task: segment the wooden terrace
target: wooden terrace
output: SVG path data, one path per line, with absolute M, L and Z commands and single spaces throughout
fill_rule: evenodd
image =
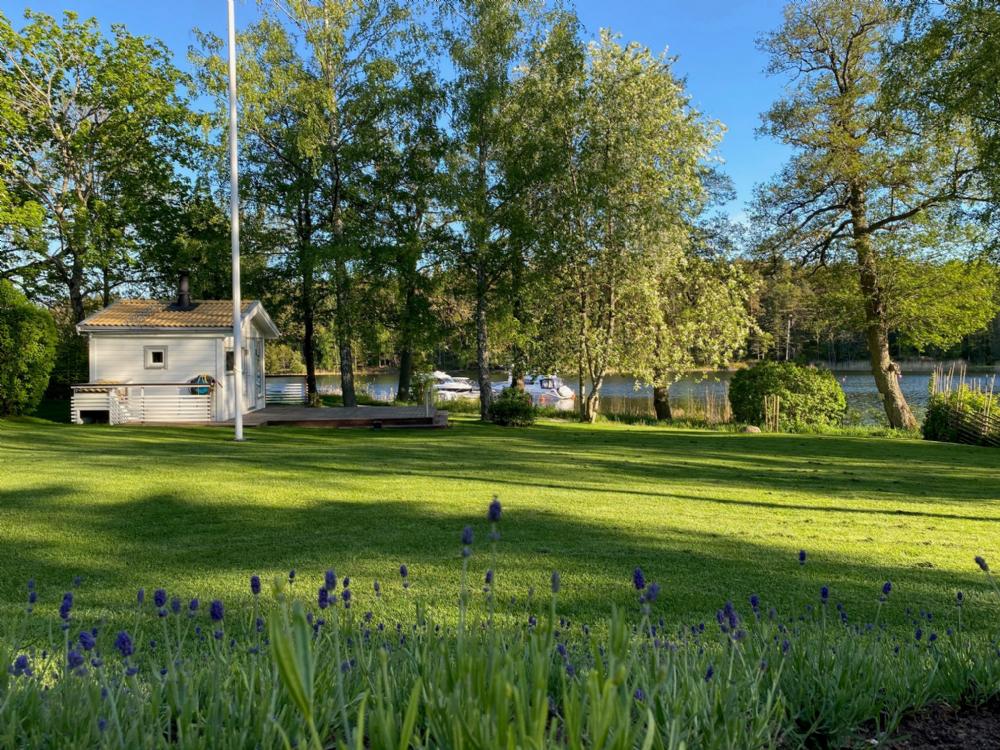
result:
M 282 405 L 270 405 L 262 409 L 243 415 L 243 422 L 246 427 L 289 426 L 320 428 L 404 428 L 409 427 L 432 428 L 444 428 L 448 426 L 448 412 L 425 406 L 399 407 L 391 406 L 327 407 L 313 407 Z M 214 423 L 220 425 L 232 425 L 233 421 Z

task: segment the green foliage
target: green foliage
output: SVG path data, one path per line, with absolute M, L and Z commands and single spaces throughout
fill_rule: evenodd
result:
M 507 387 L 503 390 L 500 395 L 491 401 L 489 412 L 489 418 L 495 425 L 520 427 L 529 426 L 535 422 L 536 416 L 532 398 L 529 394 L 516 388 Z
M 954 0 L 945 4 L 926 0 L 905 0 L 899 3 L 906 13 L 906 34 L 896 41 L 893 51 L 893 64 L 890 86 L 895 95 L 921 111 L 925 117 L 964 127 L 971 122 L 984 176 L 990 183 L 994 196 L 1000 196 L 1000 130 L 996 116 L 996 82 L 1000 76 L 1000 10 L 995 2 L 976 0 Z M 918 80 L 921 86 L 909 85 Z
M 56 329 L 50 312 L 31 304 L 9 281 L 0 279 L 0 415 L 14 415 L 32 412 L 41 400 L 49 381 L 49 376 L 55 362 L 56 344 Z
M 25 23 L 17 29 L 0 13 L 0 174 L 9 198 L 0 198 L 0 213 L 19 213 L 23 234 L 4 264 L 44 296 L 68 295 L 75 322 L 83 318 L 85 301 L 90 294 L 108 294 L 131 280 L 140 250 L 151 242 L 166 241 L 166 220 L 176 208 L 172 200 L 183 191 L 180 170 L 191 165 L 197 147 L 187 89 L 188 77 L 172 64 L 170 52 L 159 42 L 133 35 L 119 24 L 104 34 L 95 18 L 81 21 L 75 13 L 66 12 L 59 21 L 47 15 L 25 11 Z
M 265 350 L 265 369 L 268 374 L 277 374 L 281 373 L 296 374 L 305 373 L 306 369 L 299 351 L 288 344 L 281 342 L 267 343 Z
M 788 362 L 762 362 L 750 368 L 737 371 L 730 382 L 729 394 L 734 420 L 753 425 L 764 425 L 766 416 L 765 397 L 776 396 L 780 399 L 780 428 L 784 430 L 793 429 L 797 426 L 820 425 L 840 425 L 847 410 L 846 397 L 839 383 L 830 371 Z

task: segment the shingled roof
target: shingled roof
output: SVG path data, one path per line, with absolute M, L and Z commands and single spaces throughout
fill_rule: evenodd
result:
M 120 300 L 88 317 L 77 326 L 81 332 L 100 330 L 131 329 L 222 329 L 231 328 L 233 323 L 233 302 L 228 300 L 193 301 L 189 309 L 178 309 L 173 301 L 147 300 Z M 244 317 L 252 311 L 261 314 L 265 320 L 265 327 L 274 328 L 273 323 L 257 301 L 250 300 L 242 302 L 242 310 Z

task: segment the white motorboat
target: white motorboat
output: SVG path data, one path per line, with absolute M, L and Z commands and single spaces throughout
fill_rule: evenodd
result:
M 576 393 L 557 376 L 553 375 L 525 375 L 525 392 L 531 396 L 535 406 L 542 407 L 553 407 L 561 411 L 572 411 L 575 407 Z M 510 380 L 499 383 L 494 383 L 492 387 L 494 392 L 498 394 L 510 385 Z
M 460 377 L 454 377 L 443 371 L 435 371 L 430 375 L 437 399 L 444 401 L 458 400 L 462 399 L 473 400 L 479 399 L 480 391 L 478 384 L 470 378 Z

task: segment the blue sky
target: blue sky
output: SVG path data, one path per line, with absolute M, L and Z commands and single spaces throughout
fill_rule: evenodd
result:
M 677 71 L 687 77 L 689 90 L 698 109 L 728 126 L 721 150 L 726 162 L 725 171 L 733 178 L 739 198 L 727 208 L 732 215 L 740 215 L 745 202 L 751 197 L 754 184 L 767 179 L 779 169 L 788 153 L 779 145 L 754 136 L 760 115 L 780 92 L 781 82 L 763 75 L 766 59 L 755 49 L 756 36 L 779 25 L 784 0 L 576 0 L 576 9 L 591 35 L 604 26 L 659 51 L 665 48 L 679 57 Z M 36 0 L 27 4 L 16 0 L 0 0 L 0 9 L 17 24 L 25 7 L 55 15 L 71 9 L 83 16 L 97 16 L 105 26 L 113 22 L 122 22 L 134 33 L 158 36 L 175 52 L 181 65 L 186 65 L 186 50 L 193 41 L 191 30 L 195 26 L 224 35 L 226 27 L 226 0 Z M 237 18 L 241 25 L 255 17 L 257 5 L 253 0 L 237 0 Z

